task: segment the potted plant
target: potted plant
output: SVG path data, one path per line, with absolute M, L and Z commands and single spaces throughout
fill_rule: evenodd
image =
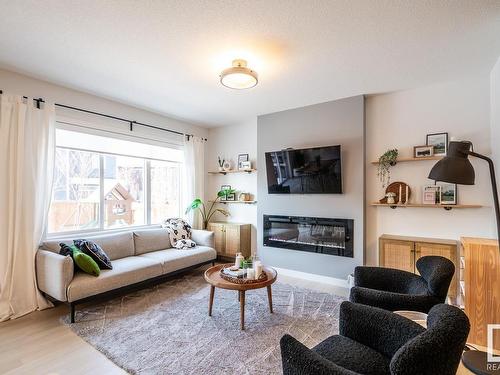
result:
M 200 198 L 196 198 L 187 208 L 185 212 L 187 214 L 193 210 L 198 210 L 202 218 L 203 225 L 203 229 L 207 229 L 208 224 L 213 215 L 218 212 L 227 217 L 230 215 L 229 211 L 221 208 L 216 208 L 215 205 L 219 202 L 221 198 L 225 197 L 230 194 L 235 194 L 235 189 L 223 189 L 218 192 L 216 197 L 211 203 L 210 207 L 207 212 L 205 204 Z
M 385 187 L 389 184 L 390 180 L 390 168 L 396 165 L 397 161 L 398 153 L 398 149 L 389 149 L 384 154 L 379 157 L 378 165 L 377 174 L 381 182 L 383 187 Z

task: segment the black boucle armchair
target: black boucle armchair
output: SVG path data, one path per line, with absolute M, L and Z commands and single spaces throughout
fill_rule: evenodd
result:
M 404 310 L 418 311 L 427 313 L 434 305 L 445 302 L 449 287 L 455 271 L 454 263 L 444 257 L 436 256 L 426 256 L 419 259 L 415 264 L 421 276 L 405 271 L 388 268 L 359 266 L 355 268 L 354 277 L 354 286 L 350 292 L 350 301 L 381 308 L 389 311 Z
M 432 308 L 427 319 L 427 330 L 411 320 L 385 310 L 344 301 L 341 305 L 340 310 L 339 335 L 331 336 L 312 349 L 308 348 L 289 335 L 284 335 L 280 342 L 284 375 L 380 375 L 384 374 L 399 375 L 452 375 L 456 373 L 469 331 L 470 326 L 467 316 L 459 309 L 451 305 L 439 304 Z

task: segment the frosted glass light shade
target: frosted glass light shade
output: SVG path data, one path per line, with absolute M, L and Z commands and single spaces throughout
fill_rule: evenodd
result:
M 233 89 L 239 89 L 239 90 L 252 88 L 257 85 L 258 81 L 258 76 L 256 72 L 248 68 L 245 60 L 234 60 L 231 68 L 225 69 L 220 75 L 220 81 L 223 86 Z

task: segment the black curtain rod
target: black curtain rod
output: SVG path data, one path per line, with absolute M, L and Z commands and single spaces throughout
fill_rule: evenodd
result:
M 57 103 L 55 103 L 55 106 L 82 112 L 91 114 L 112 119 L 128 123 L 130 131 L 133 132 L 133 126 L 137 125 L 171 133 L 185 136 L 189 139 L 190 137 L 194 137 L 194 135 L 181 132 L 156 126 L 127 119 L 94 111 L 89 110 Z M 40 108 L 40 103 L 45 103 L 45 101 L 41 98 L 36 99 L 34 98 L 37 108 Z M 2 90 L 0 90 L 0 94 L 4 94 Z M 24 96 L 22 97 L 28 100 L 28 97 Z M 208 140 L 205 138 L 201 138 L 205 141 Z

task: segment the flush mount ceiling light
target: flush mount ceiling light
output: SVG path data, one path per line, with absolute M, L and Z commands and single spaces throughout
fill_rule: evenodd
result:
M 252 88 L 257 85 L 258 81 L 258 76 L 256 72 L 248 68 L 246 60 L 241 59 L 237 59 L 232 61 L 232 67 L 224 70 L 222 72 L 220 75 L 220 81 L 223 86 L 233 89 L 239 89 L 239 90 Z

